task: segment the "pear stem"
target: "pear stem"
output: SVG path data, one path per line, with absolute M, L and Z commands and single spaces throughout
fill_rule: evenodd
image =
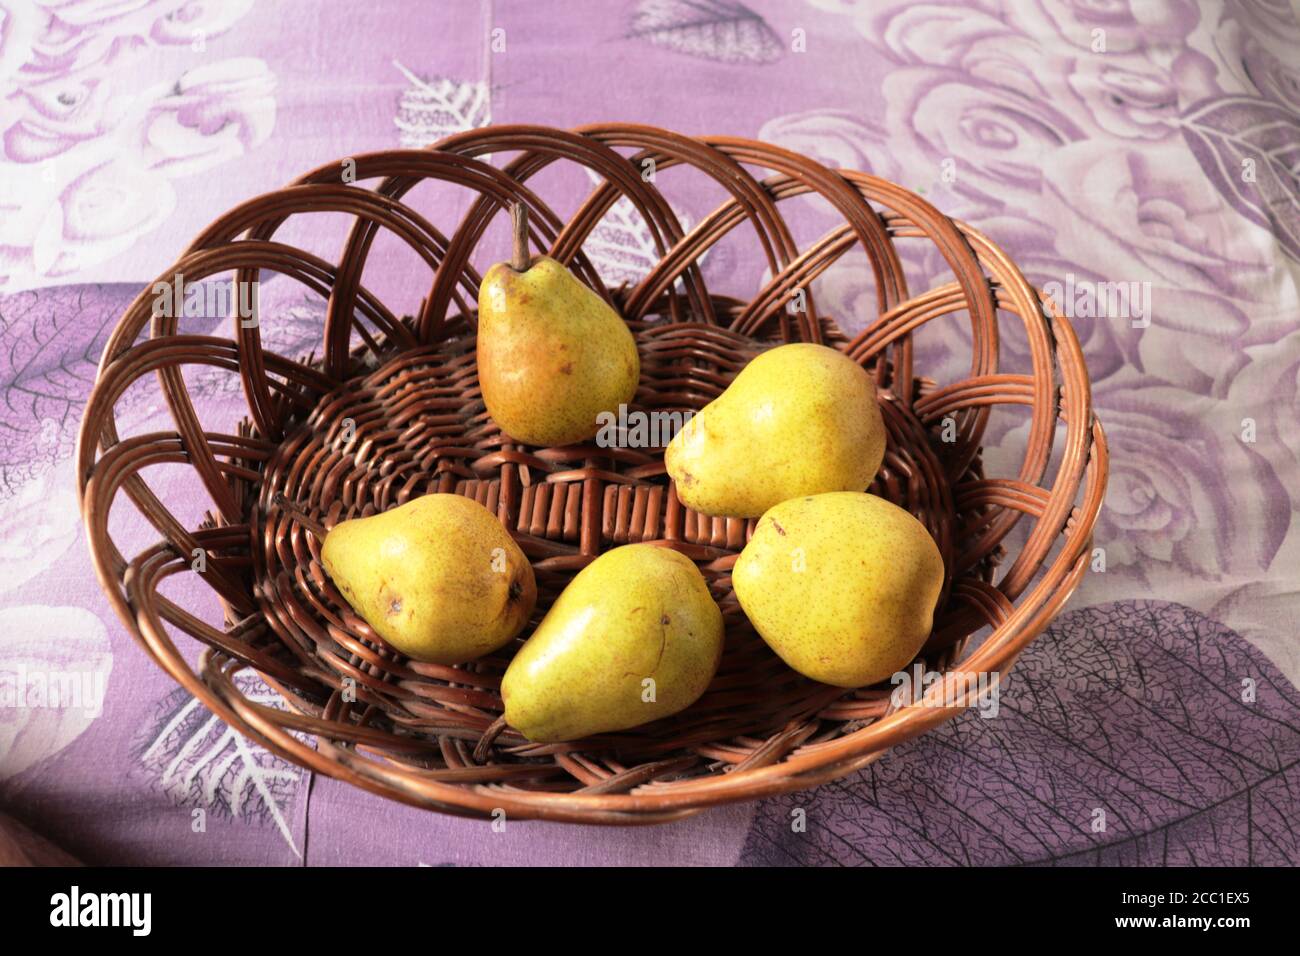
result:
M 528 248 L 528 220 L 527 207 L 518 201 L 511 205 L 511 214 L 513 237 L 511 267 L 518 272 L 527 271 L 531 262 L 531 258 Z
M 328 533 L 328 529 L 309 515 L 297 504 L 291 501 L 281 492 L 277 492 L 273 499 L 273 503 L 294 518 L 298 524 L 305 528 L 314 536 L 323 543 Z
M 477 743 L 473 753 L 473 758 L 476 763 L 482 764 L 486 762 L 492 745 L 495 740 L 507 727 L 505 716 L 501 715 L 487 727 Z

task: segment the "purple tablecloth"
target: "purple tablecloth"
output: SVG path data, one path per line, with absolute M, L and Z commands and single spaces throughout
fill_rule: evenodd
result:
M 967 3 L 687 0 L 321 4 L 304 0 L 0 0 L 0 377 L 0 806 L 90 862 L 169 863 L 1166 863 L 1297 863 L 1300 736 L 1297 641 L 1300 478 L 1300 24 L 1287 2 L 980 0 Z M 419 144 L 488 122 L 575 125 L 600 120 L 642 121 L 694 133 L 749 135 L 900 182 L 988 234 L 1061 303 L 1082 339 L 1114 457 L 1092 570 L 1067 611 L 1020 659 L 994 713 L 969 712 L 855 776 L 809 793 L 707 812 L 674 826 L 615 830 L 510 822 L 504 832 L 403 807 L 293 767 L 239 738 L 150 665 L 109 610 L 94 580 L 79 519 L 70 457 L 81 412 L 106 335 L 130 298 L 165 269 L 212 215 L 322 163 L 367 150 Z M 874 316 L 863 254 L 852 252 L 816 286 L 818 306 L 855 330 Z M 613 221 L 590 253 L 607 276 L 636 277 L 654 251 L 634 221 Z M 295 355 L 319 341 L 320 302 L 281 296 L 268 345 Z M 918 342 L 918 367 L 942 383 L 962 376 L 970 350 L 953 325 Z M 988 461 L 1015 462 L 1028 420 L 1008 415 L 989 428 Z M 237 381 L 196 382 L 205 413 L 239 415 Z M 156 393 L 121 409 L 139 429 L 171 425 Z M 72 676 L 79 706 L 61 706 L 32 688 Z M 907 259 L 914 290 L 943 273 L 922 249 Z M 465 204 L 449 194 L 429 201 L 449 233 Z M 151 539 L 127 513 L 115 527 L 126 542 Z M 806 220 L 827 229 L 833 219 L 810 202 Z

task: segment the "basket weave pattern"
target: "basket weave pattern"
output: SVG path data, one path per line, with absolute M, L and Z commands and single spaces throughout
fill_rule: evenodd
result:
M 328 302 L 318 361 L 296 360 L 263 349 L 259 328 L 233 317 L 231 338 L 179 334 L 176 319 L 153 315 L 152 283 L 127 310 L 107 345 L 77 448 L 83 511 L 99 579 L 121 619 L 154 660 L 234 728 L 295 763 L 408 803 L 452 813 L 604 823 L 659 822 L 712 805 L 812 786 L 855 770 L 968 705 L 891 704 L 889 687 L 846 691 L 810 682 L 786 668 L 753 632 L 730 589 L 730 569 L 755 522 L 699 516 L 679 504 L 657 449 L 523 446 L 509 441 L 486 414 L 477 384 L 473 338 L 478 279 L 469 257 L 491 221 L 517 200 L 528 207 L 534 250 L 554 256 L 617 306 L 635 332 L 643 368 L 635 409 L 677 411 L 702 408 L 759 351 L 787 341 L 817 341 L 840 348 L 876 376 L 889 437 L 885 465 L 872 488 L 924 520 L 938 543 L 948 573 L 924 663 L 930 669 L 1002 674 L 1059 610 L 1084 572 L 1107 473 L 1104 437 L 1092 413 L 1086 369 L 1074 331 L 994 244 L 899 186 L 752 141 L 613 124 L 568 131 L 526 126 L 494 127 L 454 136 L 429 148 L 355 156 L 355 182 L 334 163 L 220 216 L 158 281 L 228 277 L 247 283 L 268 269 L 321 295 Z M 387 649 L 348 606 L 320 567 L 320 542 L 275 502 L 281 493 L 325 524 L 385 510 L 432 490 L 467 494 L 497 513 L 533 563 L 540 591 L 534 625 L 569 579 L 603 550 L 630 542 L 656 540 L 693 558 L 704 573 L 728 624 L 724 660 L 708 693 L 685 713 L 635 730 L 566 744 L 533 745 L 509 729 L 484 737 L 500 714 L 499 680 L 517 644 L 460 668 L 411 662 Z M 583 242 L 622 196 L 643 216 L 661 260 L 638 284 L 610 292 L 583 251 Z M 851 340 L 815 306 L 811 282 L 855 245 L 867 252 L 875 282 L 878 317 Z M 417 315 L 399 318 L 360 282 L 367 257 L 381 230 L 397 236 L 428 264 L 432 285 Z M 970 375 L 940 388 L 913 368 L 912 332 L 924 323 L 957 312 L 970 321 Z M 710 294 L 698 262 L 722 237 L 739 229 L 772 276 L 748 302 Z M 181 371 L 198 364 L 239 373 L 249 414 L 236 435 L 205 429 Z M 714 179 L 731 197 L 687 232 L 659 188 L 641 175 L 648 158 L 659 171 L 687 163 Z M 1025 452 L 1016 475 L 985 477 L 979 449 L 990 410 L 1006 402 L 1030 407 Z M 208 522 L 187 529 L 148 485 L 142 470 L 166 462 L 195 468 L 212 501 Z M 345 249 L 336 265 L 275 238 L 285 220 L 324 212 L 355 217 Z M 122 438 L 113 411 L 118 397 L 140 378 L 155 378 L 175 422 L 174 430 Z M 552 163 L 581 164 L 605 180 L 565 222 L 527 184 Z M 475 199 L 449 236 L 401 201 L 426 178 L 454 183 Z M 901 238 L 930 240 L 952 269 L 952 282 L 910 296 L 894 241 Z M 808 248 L 797 247 L 779 204 L 810 191 L 821 194 L 844 222 Z M 163 536 L 156 546 L 127 559 L 109 534 L 109 509 L 127 495 Z M 216 622 L 161 595 L 168 577 L 197 574 L 220 596 L 226 619 Z M 999 322 L 1023 325 L 1033 372 L 999 373 Z M 250 701 L 235 676 L 251 667 L 284 696 L 283 709 Z M 207 644 L 195 669 L 173 639 L 180 632 Z M 1003 539 L 1021 521 L 1024 544 L 1004 556 Z M 992 632 L 968 655 L 967 639 L 984 628 Z M 491 153 L 509 157 L 502 169 L 480 160 Z

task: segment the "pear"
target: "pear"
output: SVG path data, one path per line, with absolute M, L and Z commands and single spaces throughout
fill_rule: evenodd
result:
M 536 601 L 535 577 L 527 559 L 493 513 L 479 503 L 462 495 L 439 493 L 421 497 L 381 514 L 343 521 L 324 534 L 321 563 L 345 599 L 387 644 L 415 660 L 448 665 L 460 664 L 500 648 L 518 634 L 528 620 Z
M 840 687 L 858 687 L 878 683 L 906 666 L 918 653 L 931 631 L 933 612 L 946 574 L 939 550 L 923 524 L 906 511 L 876 496 L 857 492 L 834 492 L 788 500 L 766 511 L 733 567 L 732 584 L 740 604 L 762 638 L 792 669 L 815 680 Z
M 665 463 L 683 505 L 707 515 L 756 518 L 777 503 L 794 497 L 836 491 L 865 491 L 881 466 L 885 447 L 885 431 L 873 380 L 861 366 L 837 350 L 809 342 L 776 347 L 751 360 L 722 394 L 688 421 L 666 448 Z
M 575 576 L 510 664 L 501 683 L 506 722 L 534 742 L 560 742 L 629 728 L 682 711 L 700 697 L 716 673 L 723 649 L 723 618 L 695 562 L 676 551 L 648 544 L 632 544 L 602 554 Z
M 513 262 L 494 264 L 483 278 L 479 294 L 477 353 L 479 383 L 488 412 L 509 437 L 529 445 L 554 446 L 581 442 L 597 434 L 601 413 L 617 414 L 619 406 L 631 402 L 638 385 L 640 367 L 635 340 L 622 318 L 599 296 L 556 260 L 548 257 L 528 258 L 525 206 L 514 205 L 515 251 Z

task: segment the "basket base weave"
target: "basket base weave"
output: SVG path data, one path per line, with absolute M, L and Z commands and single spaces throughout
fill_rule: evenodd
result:
M 323 399 L 308 419 L 288 432 L 265 469 L 257 499 L 267 516 L 257 551 L 255 591 L 271 627 L 305 665 L 326 668 L 342 688 L 355 689 L 353 709 L 372 725 L 435 742 L 450 732 L 461 747 L 500 716 L 499 682 L 519 643 L 457 669 L 409 661 L 389 651 L 339 594 L 319 563 L 320 542 L 275 504 L 280 492 L 327 527 L 346 519 L 380 513 L 426 493 L 451 492 L 473 498 L 500 516 L 534 564 L 540 597 L 528 634 L 570 579 L 602 550 L 631 542 L 662 541 L 698 560 L 726 621 L 727 640 L 718 676 L 702 699 L 683 713 L 634 730 L 558 746 L 534 745 L 508 729 L 494 739 L 492 760 L 521 761 L 575 751 L 633 764 L 693 754 L 676 772 L 713 759 L 725 765 L 745 761 L 762 742 L 789 730 L 786 747 L 795 748 L 818 732 L 817 715 L 830 707 L 836 719 L 877 717 L 887 711 L 889 688 L 849 692 L 807 680 L 788 668 L 756 635 L 730 589 L 730 567 L 755 522 L 698 515 L 680 505 L 663 470 L 662 447 L 602 447 L 593 443 L 561 449 L 538 449 L 511 444 L 488 417 L 478 390 L 474 336 L 465 326 L 433 346 L 396 354 L 374 371 L 364 371 Z M 644 376 L 632 411 L 643 421 L 679 422 L 720 393 L 749 357 L 773 345 L 711 326 L 646 322 L 636 331 Z M 888 471 L 873 490 L 906 500 L 908 488 Z M 854 728 L 838 722 L 829 725 L 832 736 Z M 929 522 L 952 521 L 953 514 L 935 515 Z M 735 738 L 734 748 L 709 743 Z

